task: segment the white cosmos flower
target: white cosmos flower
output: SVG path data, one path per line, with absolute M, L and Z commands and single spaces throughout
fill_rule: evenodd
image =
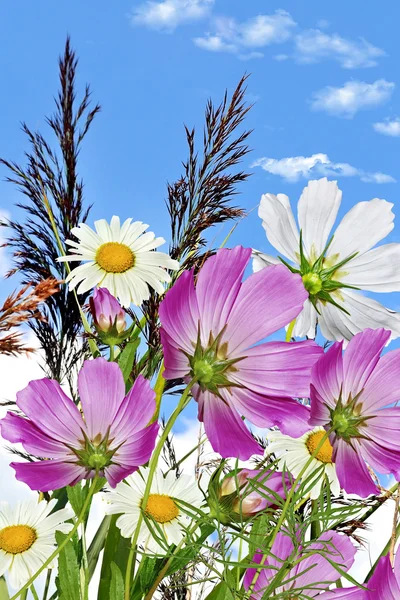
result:
M 325 338 L 329 340 L 349 340 L 357 333 L 366 328 L 384 328 L 392 331 L 392 340 L 400 335 L 400 314 L 386 308 L 376 301 L 363 295 L 359 290 L 366 290 L 374 292 L 389 292 L 400 291 L 400 244 L 392 243 L 374 248 L 376 244 L 388 235 L 393 228 L 394 215 L 392 211 L 393 204 L 378 198 L 356 204 L 344 217 L 332 235 L 331 231 L 336 219 L 341 201 L 342 193 L 337 186 L 337 182 L 324 179 L 310 181 L 303 191 L 298 204 L 298 221 L 302 236 L 304 258 L 302 263 L 300 253 L 300 234 L 287 196 L 283 194 L 266 194 L 262 196 L 259 211 L 268 240 L 277 250 L 290 267 L 300 272 L 310 296 L 295 323 L 294 335 L 300 337 L 314 337 L 317 321 Z M 254 251 L 253 267 L 255 272 L 266 266 L 281 263 L 278 258 Z M 326 293 L 330 300 L 326 301 Z
M 326 433 L 325 429 L 321 427 L 316 427 L 298 438 L 293 438 L 276 431 L 271 432 L 268 436 L 270 443 L 267 448 L 268 453 L 273 453 L 277 456 L 279 465 L 282 469 L 284 465 L 296 479 L 310 458 L 315 452 Z M 323 466 L 323 469 L 320 476 L 316 481 L 310 492 L 311 498 L 314 499 L 318 498 L 321 490 L 321 486 L 325 483 L 325 474 L 329 481 L 332 493 L 336 496 L 340 494 L 340 485 L 337 477 L 335 465 L 332 460 L 333 449 L 328 438 L 327 438 L 303 475 L 304 480 Z
M 10 585 L 14 588 L 19 589 L 29 580 L 51 555 L 55 549 L 55 530 L 67 533 L 71 530 L 73 524 L 64 522 L 74 516 L 71 509 L 65 508 L 50 514 L 58 501 L 54 499 L 49 502 L 43 501 L 39 502 L 35 499 L 22 502 L 13 507 L 4 502 L 0 502 L 0 576 L 8 571 Z
M 165 549 L 172 544 L 178 545 L 182 541 L 191 525 L 192 520 L 190 515 L 195 516 L 195 512 L 189 508 L 200 508 L 203 498 L 196 482 L 192 477 L 185 475 L 176 478 L 175 473 L 171 471 L 164 477 L 161 470 L 156 470 L 144 514 L 147 518 L 142 520 L 138 542 L 148 551 L 165 553 Z M 131 538 L 135 531 L 142 508 L 142 503 L 149 471 L 148 469 L 143 469 L 128 477 L 109 493 L 104 496 L 109 505 L 106 509 L 107 514 L 121 514 L 116 523 L 120 529 L 122 537 Z M 146 519 L 151 523 L 151 527 L 147 526 Z
M 149 226 L 138 221 L 131 223 L 132 219 L 127 219 L 121 226 L 119 217 L 113 216 L 109 225 L 105 219 L 95 221 L 95 232 L 84 222 L 70 231 L 79 241 L 66 240 L 67 244 L 72 247 L 71 254 L 57 259 L 61 261 L 78 261 L 84 263 L 72 270 L 67 279 L 70 289 L 77 287 L 78 293 L 83 293 L 96 286 L 107 288 L 112 295 L 119 298 L 122 305 L 128 307 L 131 303 L 138 305 L 149 298 L 151 288 L 161 295 L 164 291 L 164 283 L 171 280 L 166 269 L 177 270 L 180 264 L 164 253 L 155 251 L 155 249 L 166 242 L 163 238 L 156 238 L 153 232 L 144 233 Z

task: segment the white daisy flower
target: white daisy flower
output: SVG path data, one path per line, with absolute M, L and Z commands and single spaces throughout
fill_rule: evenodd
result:
M 132 219 L 127 219 L 121 226 L 119 217 L 113 216 L 109 225 L 104 219 L 95 222 L 96 233 L 84 222 L 70 231 L 79 241 L 66 240 L 66 244 L 72 247 L 71 254 L 57 259 L 61 261 L 87 261 L 72 270 L 66 279 L 71 290 L 77 286 L 78 293 L 83 293 L 96 286 L 107 288 L 112 295 L 119 298 L 122 305 L 128 307 L 131 303 L 138 305 L 149 298 L 151 288 L 160 294 L 164 293 L 164 283 L 172 281 L 166 269 L 177 270 L 180 264 L 164 253 L 155 251 L 155 249 L 166 242 L 162 237 L 156 238 L 153 232 L 144 233 L 149 226 L 138 221 L 131 223 Z
M 172 544 L 178 545 L 185 536 L 191 522 L 191 515 L 195 516 L 195 512 L 191 511 L 189 507 L 200 508 L 203 498 L 195 480 L 190 476 L 182 475 L 177 479 L 174 472 L 170 472 L 164 477 L 161 470 L 157 470 L 154 476 L 144 514 L 146 518 L 142 520 L 138 542 L 146 551 L 155 552 L 163 552 Z M 142 508 L 142 503 L 149 471 L 147 468 L 128 477 L 109 493 L 104 496 L 109 505 L 105 511 L 109 514 L 121 514 L 116 523 L 120 529 L 123 537 L 132 538 L 135 531 Z M 146 519 L 151 523 L 151 530 L 146 522 Z
M 392 340 L 400 335 L 400 314 L 386 308 L 376 301 L 363 295 L 357 290 L 366 290 L 374 292 L 389 292 L 400 291 L 400 244 L 392 243 L 374 248 L 376 244 L 388 235 L 394 226 L 393 204 L 378 198 L 357 204 L 345 215 L 332 236 L 331 231 L 336 219 L 341 202 L 342 193 L 337 186 L 337 182 L 324 178 L 317 181 L 310 181 L 303 191 L 298 204 L 298 223 L 302 233 L 301 237 L 287 196 L 283 194 L 274 195 L 269 193 L 262 196 L 259 211 L 269 242 L 277 249 L 288 268 L 301 274 L 309 297 L 296 321 L 293 334 L 297 337 L 315 337 L 317 321 L 325 338 L 329 340 L 349 340 L 357 333 L 366 328 L 384 328 L 392 331 Z M 256 272 L 266 266 L 282 262 L 278 258 L 254 251 L 253 267 Z
M 22 502 L 13 507 L 4 502 L 0 502 L 0 576 L 8 571 L 10 585 L 16 589 L 20 589 L 37 571 L 46 561 L 55 550 L 55 530 L 67 533 L 71 530 L 73 524 L 64 522 L 74 516 L 71 509 L 65 508 L 50 514 L 58 501 L 54 499 L 49 502 L 32 500 Z
M 298 438 L 293 438 L 276 431 L 271 432 L 268 436 L 270 443 L 267 449 L 268 453 L 274 453 L 277 457 L 278 463 L 282 469 L 284 465 L 296 479 L 310 458 L 314 453 L 326 433 L 325 429 L 321 427 L 316 427 Z M 307 478 L 323 466 L 323 469 L 320 476 L 315 483 L 310 492 L 311 499 L 318 498 L 326 476 L 329 481 L 332 493 L 336 496 L 340 494 L 340 485 L 337 477 L 335 465 L 333 461 L 333 449 L 328 438 L 327 438 L 303 475 L 303 479 Z

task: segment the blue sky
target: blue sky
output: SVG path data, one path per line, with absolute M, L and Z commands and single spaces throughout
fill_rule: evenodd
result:
M 171 0 L 152 2 L 85 2 L 59 0 L 56 4 L 48 2 L 23 3 L 5 3 L 0 10 L 0 69 L 3 92 L 0 96 L 0 156 L 23 162 L 27 144 L 18 124 L 24 119 L 31 128 L 47 131 L 44 116 L 52 112 L 57 85 L 57 60 L 68 32 L 80 58 L 78 81 L 80 88 L 90 81 L 94 98 L 103 107 L 88 136 L 81 155 L 80 172 L 84 179 L 87 204 L 94 203 L 89 223 L 98 218 L 110 218 L 114 213 L 150 223 L 156 234 L 169 238 L 168 214 L 164 204 L 167 182 L 178 178 L 186 151 L 183 123 L 201 128 L 205 103 L 209 95 L 218 102 L 226 87 L 231 91 L 245 71 L 250 72 L 248 100 L 255 103 L 246 124 L 254 130 L 250 142 L 254 150 L 243 165 L 254 174 L 241 188 L 240 202 L 248 211 L 256 207 L 263 192 L 288 193 L 294 206 L 307 180 L 336 173 L 344 196 L 340 216 L 358 201 L 380 197 L 396 203 L 399 191 L 400 125 L 398 78 L 399 38 L 397 28 L 400 6 L 393 0 L 384 5 L 358 0 L 323 3 L 313 0 L 299 1 Z M 271 252 L 255 209 L 231 237 L 231 244 L 240 243 Z M 0 172 L 0 209 L 17 218 L 18 191 L 2 181 L 7 172 Z M 400 300 L 396 295 L 377 298 L 390 307 L 400 308 Z M 0 298 L 13 287 L 12 282 L 1 282 Z M 385 241 L 400 241 L 398 225 Z M 222 241 L 228 229 L 218 233 Z

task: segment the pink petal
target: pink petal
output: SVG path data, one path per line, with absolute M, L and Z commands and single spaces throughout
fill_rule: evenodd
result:
M 387 555 L 380 558 L 374 573 L 368 583 L 368 587 L 370 591 L 367 597 L 368 600 L 372 599 L 377 600 L 398 600 L 400 597 L 400 586 L 395 574 L 392 569 L 390 561 L 390 556 Z M 399 562 L 396 554 L 396 572 L 397 570 L 397 563 Z
M 26 451 L 35 455 L 46 458 L 59 458 L 64 457 L 69 452 L 65 445 L 53 439 L 39 429 L 29 420 L 15 414 L 11 412 L 7 412 L 6 416 L 0 421 L 1 434 L 3 438 L 13 443 L 21 443 Z
M 170 380 L 185 377 L 190 371 L 189 361 L 181 349 L 177 348 L 175 343 L 163 328 L 161 328 L 160 332 L 164 355 L 164 362 L 165 370 L 163 374 L 163 378 Z M 193 352 L 193 346 L 192 348 L 192 354 Z
M 124 467 L 137 466 L 141 466 L 148 462 L 154 449 L 159 427 L 158 423 L 156 422 L 147 427 L 136 432 L 129 436 L 126 441 L 118 450 L 113 457 L 113 461 Z
M 339 588 L 327 591 L 322 593 L 317 596 L 318 600 L 368 600 L 366 596 L 364 596 L 364 592 L 357 587 L 352 587 L 350 588 Z
M 113 488 L 115 488 L 117 484 L 130 475 L 134 472 L 137 471 L 138 467 L 129 467 L 121 466 L 117 464 L 113 464 L 105 469 L 105 476 L 109 484 Z
M 82 438 L 82 429 L 85 429 L 85 425 L 79 410 L 72 400 L 66 396 L 58 382 L 47 379 L 42 379 L 29 382 L 27 387 L 17 393 L 17 405 L 31 420 L 33 424 L 45 434 L 51 438 L 64 442 L 75 447 L 79 446 L 77 440 Z
M 229 375 L 231 380 L 259 394 L 277 397 L 309 397 L 310 389 L 311 371 L 312 367 L 324 350 L 313 341 L 291 343 L 281 342 L 270 342 L 253 347 L 246 351 L 246 357 L 235 364 L 236 370 Z
M 204 343 L 208 342 L 210 331 L 215 336 L 221 331 L 228 321 L 229 316 L 242 285 L 242 278 L 251 255 L 251 249 L 238 246 L 232 249 L 221 249 L 215 255 L 208 259 L 200 270 L 196 286 L 196 292 L 201 322 L 202 338 Z
M 229 358 L 242 355 L 244 350 L 266 338 L 289 323 L 302 311 L 304 303 L 308 296 L 300 276 L 292 273 L 283 265 L 273 265 L 253 274 L 243 283 L 229 317 L 227 328 L 223 339 L 228 342 Z
M 400 451 L 400 438 L 399 434 L 400 428 L 400 406 L 394 406 L 396 407 L 382 409 L 377 411 L 372 419 L 368 420 L 366 423 L 367 431 L 366 429 L 367 437 L 373 441 L 384 446 L 389 445 L 392 449 Z
M 304 595 L 313 597 L 318 595 L 317 589 L 325 589 L 329 587 L 330 583 L 319 583 L 322 582 L 328 582 L 333 583 L 341 576 L 333 565 L 326 559 L 324 554 L 314 554 L 304 559 L 300 564 L 298 569 L 300 574 L 296 579 L 294 583 L 294 588 L 301 588 Z M 321 550 L 329 558 L 331 562 L 335 563 L 347 572 L 354 562 L 356 551 L 355 547 L 347 536 L 338 534 L 334 531 L 326 531 L 319 538 L 308 547 L 308 551 L 312 552 L 316 550 Z
M 45 492 L 59 489 L 68 485 L 74 485 L 85 477 L 86 469 L 75 464 L 54 460 L 47 460 L 49 461 L 18 463 L 14 462 L 9 465 L 16 471 L 16 479 L 25 483 L 33 490 Z
M 146 427 L 152 418 L 156 410 L 155 393 L 152 389 L 149 382 L 140 374 L 131 389 L 121 404 L 112 424 L 110 431 L 110 439 L 113 439 L 113 447 L 118 446 L 129 438 L 133 434 Z
M 311 379 L 312 383 L 311 388 L 311 409 L 310 424 L 323 426 L 330 420 L 328 407 L 334 408 L 339 398 L 343 379 L 343 371 L 342 342 L 335 342 L 327 352 L 323 354 L 313 367 Z
M 392 448 L 389 435 L 385 445 L 378 444 L 374 440 L 362 439 L 360 442 L 362 449 L 362 454 L 364 458 L 373 469 L 383 474 L 387 474 L 391 473 L 398 479 L 400 476 L 400 451 Z M 398 438 L 398 432 L 396 437 Z
M 102 358 L 96 358 L 96 359 L 85 362 L 78 376 L 78 388 L 83 411 L 90 439 L 94 439 L 99 433 L 102 438 L 106 435 L 125 396 L 125 386 L 121 370 L 116 363 L 109 362 Z
M 263 449 L 259 445 L 252 437 L 246 426 L 235 410 L 228 406 L 224 401 L 208 392 L 204 392 L 198 397 L 199 407 L 199 420 L 204 422 L 205 431 L 214 451 L 219 453 L 223 458 L 236 457 L 242 460 L 248 460 L 253 454 L 263 454 Z
M 375 369 L 366 383 L 362 395 L 361 400 L 363 404 L 363 409 L 365 413 L 374 414 L 379 409 L 394 403 L 400 399 L 400 348 L 389 352 L 381 357 Z
M 198 334 L 199 316 L 199 312 L 194 284 L 193 271 L 184 271 L 173 286 L 167 293 L 159 308 L 159 312 L 162 328 L 173 341 L 176 347 L 181 348 L 190 353 L 194 350 L 192 343 L 196 342 Z M 168 368 L 174 365 L 167 365 Z
M 369 494 L 377 494 L 379 491 L 373 481 L 365 463 L 361 455 L 361 449 L 356 439 L 352 442 L 356 447 L 357 451 L 353 449 L 350 445 L 342 440 L 338 440 L 334 447 L 335 451 L 335 456 L 336 470 L 338 478 L 342 488 L 348 493 L 354 493 L 366 498 Z
M 275 398 L 258 394 L 247 389 L 237 388 L 232 388 L 231 403 L 234 408 L 254 425 L 265 428 L 278 426 L 283 433 L 296 437 L 300 436 L 310 429 L 308 421 L 310 415 L 309 408 L 290 398 Z
M 346 401 L 350 393 L 353 397 L 361 391 L 365 385 L 369 377 L 374 370 L 379 360 L 380 355 L 390 337 L 391 332 L 384 329 L 380 329 L 374 330 L 370 329 L 366 329 L 360 333 L 355 335 L 350 341 L 344 354 L 343 363 L 343 401 Z

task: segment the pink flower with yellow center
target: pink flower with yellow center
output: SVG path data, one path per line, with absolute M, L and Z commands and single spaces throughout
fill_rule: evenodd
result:
M 395 405 L 400 397 L 400 350 L 391 351 L 381 357 L 381 353 L 390 338 L 391 332 L 383 329 L 367 329 L 352 338 L 343 355 L 341 342 L 334 343 L 315 365 L 312 372 L 311 393 L 311 412 L 310 421 L 312 425 L 318 425 L 332 431 L 330 439 L 333 449 L 333 460 L 336 465 L 336 472 L 341 486 L 347 493 L 354 493 L 365 496 L 379 492 L 372 479 L 366 463 L 381 474 L 393 474 L 398 480 L 400 476 L 400 443 L 398 433 L 400 429 L 400 407 Z
M 82 479 L 90 478 L 97 474 L 106 478 L 112 487 L 149 460 L 154 447 L 159 424 L 148 425 L 155 411 L 155 396 L 148 381 L 139 375 L 129 393 L 125 396 L 125 383 L 119 366 L 102 358 L 85 362 L 78 376 L 78 387 L 82 413 L 71 399 L 66 396 L 58 382 L 47 379 L 33 381 L 24 389 L 17 394 L 17 406 L 25 414 L 26 418 L 9 411 L 0 422 L 1 433 L 4 438 L 14 443 L 21 443 L 27 452 L 48 460 L 23 463 L 16 462 L 10 463 L 16 472 L 16 478 L 24 482 L 33 490 L 48 491 L 75 484 Z

